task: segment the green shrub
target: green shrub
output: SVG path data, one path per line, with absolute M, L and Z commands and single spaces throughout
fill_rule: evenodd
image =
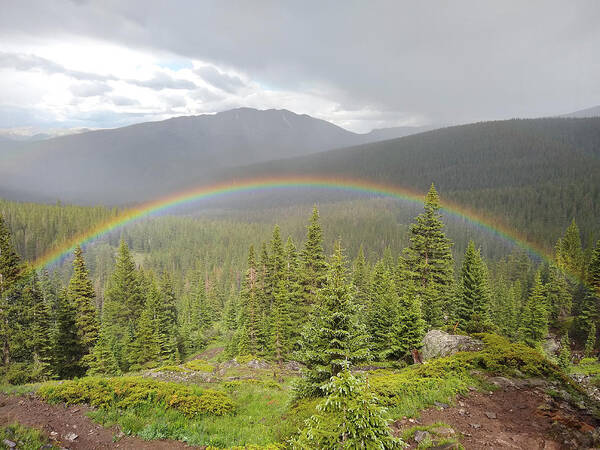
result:
M 96 377 L 87 377 L 77 380 L 47 383 L 39 389 L 38 394 L 45 400 L 52 403 L 63 402 L 70 404 L 86 403 L 99 408 L 109 408 L 114 406 L 123 409 L 134 408 L 145 404 L 160 403 L 168 407 L 176 409 L 188 416 L 193 416 L 203 414 L 222 415 L 232 412 L 234 408 L 233 402 L 225 393 L 209 390 L 202 390 L 174 383 L 164 382 L 137 377 L 104 378 Z
M 208 373 L 212 373 L 215 368 L 213 365 L 204 360 L 199 359 L 195 359 L 188 362 L 184 364 L 184 368 L 194 371 L 198 371 Z

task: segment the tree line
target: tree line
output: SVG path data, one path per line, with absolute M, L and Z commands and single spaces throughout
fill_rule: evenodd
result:
M 200 350 L 212 339 L 224 340 L 229 357 L 248 355 L 270 359 L 280 364 L 290 359 L 302 362 L 306 370 L 297 390 L 300 396 L 321 395 L 320 387 L 346 363 L 357 364 L 371 360 L 409 362 L 411 350 L 417 349 L 427 329 L 438 328 L 470 332 L 493 331 L 537 347 L 552 328 L 568 340 L 568 332 L 591 353 L 595 351 L 600 292 L 600 243 L 584 250 L 575 221 L 556 244 L 555 263 L 536 265 L 523 253 L 512 254 L 500 261 L 488 265 L 473 241 L 468 244 L 458 268 L 452 252 L 453 242 L 447 237 L 437 192 L 432 185 L 425 199 L 424 209 L 409 227 L 407 247 L 396 255 L 387 247 L 379 259 L 371 264 L 360 247 L 352 263 L 348 262 L 342 239 L 336 239 L 330 257 L 326 253 L 318 209 L 313 210 L 302 247 L 298 248 L 291 236 L 283 240 L 279 226 L 275 226 L 269 241 L 249 249 L 244 277 L 224 288 L 204 271 L 177 290 L 170 270 L 155 272 L 139 265 L 126 242 L 122 240 L 99 302 L 81 248 L 75 250 L 72 275 L 66 284 L 44 271 L 39 273 L 21 261 L 5 222 L 0 220 L 0 337 L 2 344 L 2 372 L 10 382 L 79 376 L 88 373 L 116 374 L 176 363 Z

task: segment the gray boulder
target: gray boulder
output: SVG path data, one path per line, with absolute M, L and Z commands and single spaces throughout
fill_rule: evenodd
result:
M 458 335 L 452 335 L 439 330 L 432 330 L 427 333 L 423 339 L 423 346 L 421 350 L 422 359 L 425 360 L 435 358 L 448 356 L 463 351 L 480 351 L 483 347 L 483 342 L 477 339 L 472 338 L 468 336 Z

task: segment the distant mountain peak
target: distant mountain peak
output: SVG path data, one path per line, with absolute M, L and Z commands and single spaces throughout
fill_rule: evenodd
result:
M 566 114 L 561 115 L 560 117 L 571 118 L 581 118 L 600 117 L 600 105 L 592 107 L 586 109 L 580 110 Z

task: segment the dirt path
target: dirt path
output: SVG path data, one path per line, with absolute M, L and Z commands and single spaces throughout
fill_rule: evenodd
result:
M 47 404 L 32 396 L 11 396 L 0 393 L 0 426 L 15 422 L 42 430 L 59 446 L 70 449 L 138 449 L 142 450 L 192 448 L 178 441 L 145 441 L 134 437 L 124 436 L 116 441 L 114 436 L 119 436 L 119 431 L 117 427 L 106 428 L 94 422 L 84 414 L 91 409 L 81 405 L 68 406 Z M 74 435 L 78 435 L 75 439 L 70 441 Z
M 492 449 L 520 449 L 527 450 L 546 449 L 587 448 L 572 438 L 586 439 L 598 424 L 591 417 L 564 404 L 560 405 L 556 404 L 541 390 L 508 387 L 491 393 L 472 392 L 468 397 L 460 397 L 455 406 L 442 405 L 423 411 L 416 423 L 405 420 L 397 421 L 393 426 L 400 430 L 416 425 L 429 425 L 439 422 L 443 422 L 462 435 L 460 442 L 467 450 Z M 413 441 L 410 448 L 415 448 L 417 444 Z

